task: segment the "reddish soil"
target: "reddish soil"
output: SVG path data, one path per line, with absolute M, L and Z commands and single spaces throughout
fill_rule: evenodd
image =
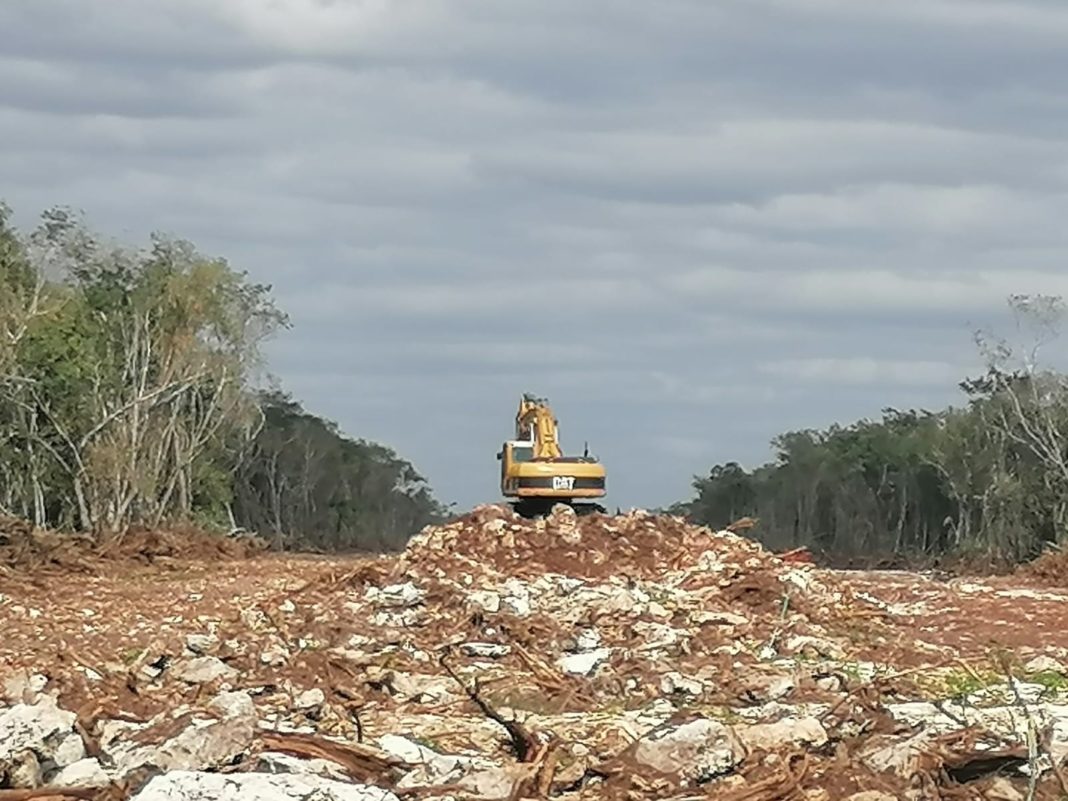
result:
M 833 572 L 834 576 L 858 592 L 865 593 L 891 606 L 890 613 L 879 625 L 880 632 L 897 653 L 891 658 L 881 643 L 864 651 L 864 658 L 914 665 L 950 657 L 978 659 L 997 649 L 1007 650 L 1022 658 L 1039 653 L 1056 653 L 1063 648 L 1068 655 L 1068 629 L 1062 623 L 1068 592 L 1017 577 L 940 580 L 923 574 L 888 571 L 884 572 Z
M 54 547 L 53 535 L 29 532 L 0 543 L 0 680 L 20 667 L 53 677 L 66 706 L 94 717 L 101 708 L 142 718 L 199 698 L 200 691 L 167 683 L 156 695 L 135 672 L 182 651 L 186 634 L 217 634 L 244 687 L 291 684 L 294 690 L 322 687 L 336 702 L 367 710 L 368 736 L 383 734 L 405 708 L 380 687 L 389 671 L 427 673 L 447 643 L 509 644 L 512 651 L 500 659 L 515 684 L 494 686 L 493 692 L 535 692 L 555 712 L 587 712 L 609 697 L 616 679 L 566 677 L 547 662 L 549 652 L 576 626 L 594 625 L 609 642 L 627 642 L 626 657 L 612 657 L 615 677 L 639 678 L 650 698 L 661 693 L 660 676 L 674 666 L 691 676 L 706 669 L 714 703 L 737 708 L 739 697 L 765 693 L 765 665 L 731 647 L 740 638 L 761 643 L 814 633 L 815 649 L 825 633 L 846 647 L 845 659 L 870 661 L 902 669 L 985 661 L 999 648 L 1022 660 L 1041 653 L 1068 661 L 1068 631 L 1059 624 L 1068 591 L 1048 587 L 1062 575 L 1056 568 L 1009 577 L 943 580 L 921 573 L 812 570 L 800 553 L 782 561 L 744 538 L 704 533 L 675 520 L 637 515 L 548 520 L 534 526 L 492 508 L 421 537 L 402 557 L 362 558 L 248 555 L 245 545 L 188 538 L 192 551 L 182 553 L 180 537 L 143 532 L 105 548 L 77 540 Z M 606 606 L 574 620 L 557 620 L 542 610 L 522 617 L 500 610 L 487 622 L 468 596 L 486 578 L 522 577 L 533 582 L 548 571 L 586 579 L 650 579 L 661 589 L 668 577 L 691 599 L 686 606 L 665 596 L 656 628 L 687 627 L 701 614 L 712 616 L 686 645 L 664 646 L 657 665 L 638 652 L 654 629 Z M 850 764 L 850 750 L 833 753 L 796 753 L 797 760 L 749 763 L 737 775 L 749 783 L 743 798 L 786 798 L 800 778 L 833 798 L 882 785 Z M 364 593 L 412 579 L 424 593 L 431 619 L 415 626 L 387 622 L 408 612 L 403 604 L 371 610 Z M 809 677 L 792 701 L 833 702 L 843 690 L 825 688 Z M 870 686 L 851 686 L 842 714 L 878 700 Z M 289 645 L 291 658 L 276 663 L 261 658 L 278 644 Z M 368 653 L 338 662 L 329 651 L 365 647 Z M 885 715 L 873 714 L 874 725 L 884 725 Z
M 123 563 L 103 576 L 46 571 L 0 577 L 0 674 L 19 667 L 60 673 L 78 665 L 89 668 L 133 660 L 139 652 L 176 653 L 185 634 L 203 633 L 210 624 L 219 624 L 221 633 L 239 622 L 242 610 L 269 608 L 289 596 L 298 599 L 305 589 L 385 569 L 389 560 L 260 555 L 246 560 L 169 561 L 151 566 Z M 891 606 L 879 619 L 844 615 L 837 628 L 851 630 L 856 647 L 853 658 L 910 666 L 942 663 L 951 658 L 982 659 L 994 648 L 1011 649 L 1020 659 L 1039 653 L 1068 653 L 1068 630 L 1061 622 L 1068 594 L 1009 578 L 941 581 L 917 573 L 821 571 L 819 575 Z M 759 606 L 771 606 L 773 601 L 760 598 Z
M 202 633 L 214 622 L 224 629 L 240 618 L 241 610 L 267 604 L 276 597 L 284 597 L 311 582 L 329 580 L 345 562 L 263 555 L 245 560 L 180 561 L 165 559 L 149 567 L 128 561 L 117 562 L 110 571 L 100 574 L 72 573 L 51 569 L 0 576 L 0 677 L 22 667 L 54 676 L 69 675 L 72 669 L 97 669 L 144 662 L 143 651 L 151 662 L 155 655 L 181 653 L 185 634 Z

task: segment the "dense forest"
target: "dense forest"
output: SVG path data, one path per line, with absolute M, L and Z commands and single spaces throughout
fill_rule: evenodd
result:
M 423 525 L 441 518 L 444 511 L 414 467 L 382 445 L 346 438 L 333 423 L 314 416 L 282 391 L 265 386 L 261 346 L 290 323 L 274 303 L 269 286 L 253 283 L 222 259 L 204 256 L 189 242 L 156 235 L 140 250 L 118 245 L 91 231 L 79 217 L 64 209 L 47 210 L 34 230 L 25 233 L 13 227 L 10 207 L 0 205 L 0 514 L 23 517 L 43 526 L 107 533 L 122 531 L 134 524 L 155 525 L 178 521 L 257 532 L 279 546 L 324 549 L 380 549 L 398 546 Z
M 881 419 L 787 433 L 774 439 L 775 461 L 750 471 L 733 462 L 718 465 L 694 481 L 695 497 L 672 509 L 706 525 L 721 526 L 746 515 L 759 520 L 752 534 L 776 549 L 807 547 L 827 561 L 838 564 L 913 563 L 947 557 L 1009 563 L 1032 557 L 1047 547 L 1068 544 L 1068 377 L 1042 360 L 1058 339 L 1066 308 L 1058 296 L 1013 296 L 1008 301 L 1021 342 L 1016 344 L 979 331 L 975 339 L 987 366 L 984 375 L 961 381 L 962 404 L 940 411 L 886 409 Z

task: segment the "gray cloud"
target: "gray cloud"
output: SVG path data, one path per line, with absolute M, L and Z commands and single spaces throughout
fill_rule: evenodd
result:
M 494 452 L 509 430 L 519 392 L 536 391 L 554 399 L 566 445 L 578 450 L 585 439 L 610 465 L 613 504 L 657 505 L 686 495 L 690 476 L 723 459 L 766 459 L 768 439 L 784 430 L 879 413 L 884 406 L 937 406 L 957 398 L 955 382 L 979 364 L 969 337 L 974 326 L 999 321 L 1008 292 L 1068 292 L 1064 260 L 1068 203 L 1068 100 L 1061 76 L 1068 72 L 1068 12 L 1059 1 L 907 0 L 878 5 L 838 0 L 663 0 L 654 7 L 629 0 L 520 0 L 510 3 L 254 0 L 124 0 L 95 4 L 63 0 L 17 0 L 0 5 L 0 192 L 24 223 L 53 203 L 81 206 L 100 229 L 139 242 L 153 229 L 179 234 L 270 283 L 296 326 L 270 346 L 271 369 L 314 410 L 335 418 L 352 434 L 385 441 L 413 460 L 447 499 L 467 504 L 496 498 Z

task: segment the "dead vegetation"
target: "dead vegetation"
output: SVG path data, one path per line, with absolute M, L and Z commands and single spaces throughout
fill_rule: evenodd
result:
M 773 555 L 745 537 L 641 513 L 577 518 L 563 510 L 542 521 L 521 520 L 502 507 L 485 507 L 454 522 L 425 530 L 398 556 L 342 561 L 247 553 L 224 539 L 207 544 L 179 533 L 133 532 L 120 542 L 69 541 L 50 551 L 50 534 L 23 528 L 4 535 L 7 575 L 0 577 L 0 667 L 8 705 L 0 708 L 0 792 L 57 794 L 72 774 L 95 785 L 73 784 L 74 792 L 118 799 L 154 792 L 194 798 L 222 774 L 257 797 L 303 797 L 308 781 L 327 798 L 426 799 L 832 799 L 1027 798 L 1057 798 L 1068 746 L 1068 704 L 1062 700 L 1068 644 L 1063 635 L 1037 635 L 1026 623 L 1061 608 L 1065 598 L 1015 585 L 942 582 L 916 575 L 855 576 L 816 568 L 802 553 Z M 1016 659 L 999 673 L 987 647 L 997 628 L 976 629 L 978 616 L 1005 619 Z M 44 721 L 52 734 L 39 738 L 15 720 Z M 956 635 L 970 620 L 977 642 Z
M 1036 559 L 1021 566 L 1015 572 L 1016 576 L 1051 586 L 1068 588 L 1068 551 L 1060 548 L 1047 550 Z
M 124 563 L 156 564 L 179 559 L 190 561 L 222 559 L 243 559 L 266 550 L 266 544 L 254 536 L 228 537 L 191 526 L 171 527 L 164 529 L 135 526 L 121 533 L 101 536 L 56 531 L 38 528 L 23 519 L 0 516 L 0 572 L 8 575 L 38 573 L 49 570 L 89 573 L 111 570 Z

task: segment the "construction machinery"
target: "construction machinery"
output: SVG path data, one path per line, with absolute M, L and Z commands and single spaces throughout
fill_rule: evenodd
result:
M 557 503 L 570 505 L 578 514 L 605 513 L 604 507 L 592 501 L 606 494 L 606 470 L 598 459 L 589 455 L 588 444 L 582 456 L 564 456 L 559 441 L 558 423 L 547 400 L 527 393 L 522 396 L 515 420 L 515 439 L 505 441 L 497 457 L 501 462 L 501 491 L 518 513 L 525 517 L 537 517 L 545 514 Z

